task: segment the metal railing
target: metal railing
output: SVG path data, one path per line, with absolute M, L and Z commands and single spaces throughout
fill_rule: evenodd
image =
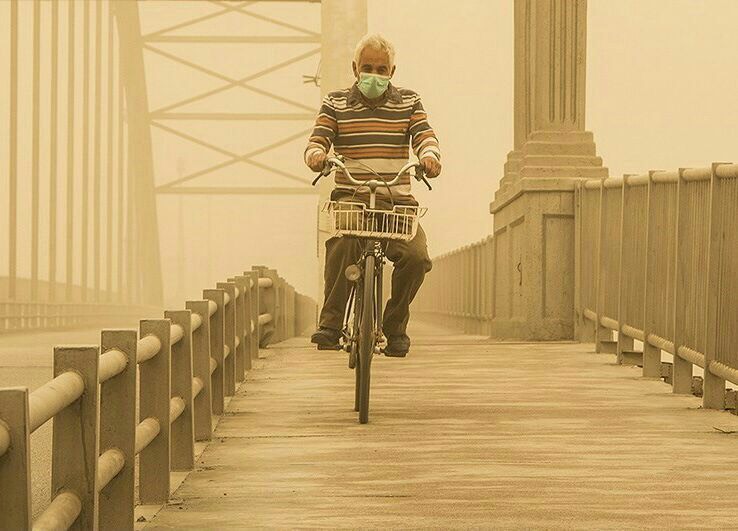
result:
M 185 310 L 166 311 L 164 319 L 142 319 L 139 330 L 102 330 L 100 345 L 54 348 L 54 378 L 31 393 L 25 388 L 0 388 L 0 529 L 134 529 L 135 462 L 138 455 L 139 499 L 140 504 L 164 504 L 170 496 L 170 471 L 186 471 L 194 468 L 194 442 L 211 439 L 213 415 L 223 414 L 225 397 L 235 395 L 237 384 L 245 379 L 245 371 L 254 368 L 260 347 L 295 336 L 315 324 L 316 302 L 296 292 L 276 271 L 259 266 L 203 292 L 203 300 L 187 301 Z M 30 434 L 53 418 L 51 504 L 31 523 Z
M 595 339 L 597 352 L 615 352 L 620 363 L 631 361 L 642 366 L 644 376 L 661 377 L 661 350 L 675 356 L 670 380 L 675 393 L 691 393 L 694 364 L 704 369 L 703 398 L 704 408 L 725 408 L 725 381 L 738 384 L 738 303 L 730 297 L 738 288 L 738 171 L 737 164 L 715 163 L 710 168 L 664 171 L 584 182 L 577 188 L 577 295 L 576 300 L 577 334 L 580 339 Z M 634 352 L 634 339 L 643 342 L 643 352 Z M 612 341 L 612 332 L 617 332 L 617 341 Z
M 413 310 L 423 314 L 426 319 L 437 319 L 445 325 L 460 329 L 469 334 L 489 334 L 490 324 L 495 312 L 507 303 L 503 290 L 496 290 L 494 270 L 494 237 L 490 236 L 477 242 L 434 258 L 432 272 L 427 275 L 423 286 L 413 303 Z M 493 298 L 497 292 L 499 299 Z
M 738 164 L 714 163 L 710 168 L 655 171 L 644 174 L 583 181 L 576 187 L 574 303 L 575 337 L 581 341 L 594 340 L 597 351 L 615 353 L 619 363 L 642 366 L 644 376 L 659 377 L 666 368 L 672 373 L 666 376 L 675 393 L 692 393 L 694 365 L 704 369 L 703 400 L 705 408 L 723 408 L 736 402 L 736 392 L 725 391 L 726 380 L 738 386 L 738 305 L 732 295 L 738 291 L 738 184 Z M 520 314 L 522 274 L 513 246 L 501 234 L 434 258 L 434 267 L 413 305 L 413 310 L 468 333 L 487 333 L 494 318 L 513 319 Z M 674 356 L 672 367 L 661 365 L 662 350 Z M 635 351 L 635 340 L 644 343 L 643 351 Z

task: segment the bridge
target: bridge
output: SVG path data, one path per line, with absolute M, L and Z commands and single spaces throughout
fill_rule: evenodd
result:
M 306 269 L 317 278 L 328 221 L 318 215 L 316 264 L 276 254 L 273 198 L 289 201 L 296 217 L 327 197 L 329 182 L 315 193 L 303 168 L 288 167 L 284 151 L 304 142 L 308 130 L 295 131 L 292 123 L 313 122 L 319 94 L 351 84 L 352 47 L 367 30 L 367 0 L 197 1 L 188 12 L 161 0 L 79 2 L 8 0 L 1 8 L 9 40 L 7 215 L 2 225 L 8 257 L 0 278 L 0 529 L 264 528 L 313 527 L 727 528 L 738 525 L 731 501 L 738 483 L 731 467 L 738 422 L 738 306 L 732 296 L 738 288 L 738 164 L 720 162 L 610 177 L 585 126 L 587 0 L 514 0 L 514 143 L 489 210 L 494 224 L 488 237 L 437 256 L 412 307 L 412 350 L 406 360 L 378 357 L 374 364 L 371 423 L 359 426 L 353 411 L 353 377 L 342 354 L 314 350 L 305 336 L 314 328 L 320 301 L 298 276 Z M 260 45 L 274 52 L 248 55 L 256 70 L 246 76 L 228 71 L 228 59 L 212 54 L 209 44 Z M 216 100 L 235 88 L 258 99 L 249 110 L 231 108 Z M 253 127 L 247 152 L 237 146 L 222 124 Z M 315 93 L 288 94 L 281 86 L 297 74 Z M 241 165 L 261 173 L 246 185 L 225 171 Z M 157 56 L 188 72 L 150 67 Z M 224 201 L 236 197 L 249 207 L 238 213 Z M 219 158 L 195 157 L 193 145 L 218 154 Z M 244 19 L 263 25 L 251 34 L 243 32 Z

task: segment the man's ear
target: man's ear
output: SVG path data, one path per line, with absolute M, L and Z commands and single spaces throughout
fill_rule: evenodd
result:
M 352 61 L 352 68 L 355 78 L 359 79 L 358 78 L 357 66 L 355 61 Z

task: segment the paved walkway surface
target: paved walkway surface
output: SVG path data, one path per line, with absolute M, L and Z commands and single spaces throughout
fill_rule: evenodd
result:
M 147 528 L 464 528 L 591 529 L 738 528 L 736 457 L 738 418 L 727 412 L 702 411 L 698 397 L 671 394 L 669 386 L 659 380 L 643 379 L 638 368 L 615 365 L 615 356 L 593 353 L 591 344 L 495 344 L 472 336 L 416 336 L 414 347 L 407 359 L 374 358 L 370 424 L 359 425 L 353 409 L 354 378 L 341 354 L 314 351 L 302 338 L 263 351 L 259 369 L 251 371 L 216 428 L 216 435 L 169 504 L 160 511 Z

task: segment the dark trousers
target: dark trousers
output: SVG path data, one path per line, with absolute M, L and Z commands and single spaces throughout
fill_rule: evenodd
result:
M 394 264 L 391 287 L 391 298 L 387 302 L 383 316 L 383 331 L 386 336 L 404 334 L 409 320 L 409 307 L 424 279 L 426 273 L 431 270 L 432 264 L 428 254 L 426 236 L 419 224 L 416 236 L 410 241 L 391 241 L 387 244 L 386 256 Z M 349 281 L 344 276 L 345 268 L 360 258 L 362 247 L 365 241 L 350 237 L 336 237 L 326 240 L 326 259 L 324 276 L 325 282 L 325 300 L 318 324 L 322 327 L 342 329 L 345 309 L 350 289 Z

